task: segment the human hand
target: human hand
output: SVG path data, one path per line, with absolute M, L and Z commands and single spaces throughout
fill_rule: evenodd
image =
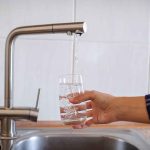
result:
M 111 95 L 95 91 L 85 91 L 85 92 L 80 94 L 75 97 L 70 99 L 70 102 L 76 104 L 81 102 L 86 101 L 87 109 L 87 116 L 88 118 L 86 122 L 85 121 L 85 126 L 89 126 L 94 123 L 94 124 L 103 123 L 109 123 L 117 120 L 117 115 L 116 110 L 113 104 L 113 100 L 115 97 Z M 75 128 L 81 128 L 84 126 L 72 126 Z

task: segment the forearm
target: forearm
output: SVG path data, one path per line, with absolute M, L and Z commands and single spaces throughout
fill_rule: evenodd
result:
M 115 97 L 114 102 L 115 107 L 117 114 L 116 113 L 117 117 L 117 120 L 120 121 L 132 121 L 137 122 L 150 123 L 150 122 L 147 111 L 146 106 L 145 98 L 144 96 L 140 96 L 138 97 Z

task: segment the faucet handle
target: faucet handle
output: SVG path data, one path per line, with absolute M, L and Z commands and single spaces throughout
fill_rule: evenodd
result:
M 36 108 L 37 110 L 39 101 L 40 93 L 41 89 L 39 88 L 38 90 L 36 102 L 35 108 Z

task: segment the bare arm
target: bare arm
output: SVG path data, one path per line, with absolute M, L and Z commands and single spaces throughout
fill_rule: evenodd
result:
M 108 94 L 95 91 L 86 91 L 85 93 L 81 94 L 70 100 L 73 103 L 79 103 L 83 101 L 87 101 L 87 116 L 91 118 L 87 120 L 85 124 L 88 125 L 90 125 L 94 123 L 108 123 L 116 121 L 129 121 L 146 123 L 150 123 L 146 107 L 145 97 L 144 96 L 132 97 L 119 97 L 113 96 Z
M 136 97 L 116 97 L 113 102 L 114 105 L 117 112 L 117 120 L 120 121 L 132 121 L 137 122 L 150 123 L 150 122 L 146 108 L 145 97 L 143 96 L 140 96 Z

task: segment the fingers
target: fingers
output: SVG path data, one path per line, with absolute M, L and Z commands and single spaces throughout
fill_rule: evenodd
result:
M 92 107 L 92 103 L 94 102 L 88 101 L 86 103 L 86 107 L 87 109 L 91 109 Z
M 84 124 L 76 125 L 71 126 L 75 129 L 79 129 L 91 126 L 93 124 L 98 123 L 97 120 L 98 119 L 93 116 L 93 110 L 88 110 L 86 113 L 87 117 L 86 122 L 85 120 Z
M 84 123 L 76 125 L 72 125 L 72 128 L 76 129 L 80 129 L 88 127 L 94 123 L 93 118 L 91 116 L 91 112 L 90 112 L 86 115 L 90 116 L 90 118 L 88 117 L 86 121 L 84 121 Z
M 92 117 L 91 119 L 90 119 L 85 122 L 85 126 L 89 126 L 93 124 L 94 122 Z
M 84 124 L 81 124 L 77 125 L 73 125 L 71 126 L 75 129 L 81 129 L 86 127 L 86 125 Z
M 91 117 L 93 116 L 93 111 L 91 110 L 87 110 L 89 111 L 77 111 L 79 112 L 75 115 L 81 116 L 80 117 L 82 116 Z M 61 114 L 61 118 L 67 118 L 65 117 L 69 115 L 65 112 L 62 112 Z
M 93 111 L 92 110 L 88 110 L 87 112 L 86 110 L 86 116 L 88 117 L 92 117 L 93 115 Z
M 71 93 L 66 96 L 68 99 L 74 98 L 75 97 L 81 94 L 83 94 L 83 92 L 77 92 L 75 93 Z
M 92 107 L 92 102 L 91 101 L 87 101 L 89 102 L 86 102 L 86 104 L 81 105 L 83 104 L 79 104 L 73 105 L 73 106 L 76 111 L 80 111 L 88 109 L 91 109 Z M 60 107 L 60 111 L 61 113 L 65 113 L 66 111 L 65 112 L 66 108 L 64 107 Z
M 70 102 L 74 103 L 78 103 L 89 100 L 94 100 L 95 98 L 95 96 L 94 91 L 85 91 L 85 92 L 80 94 L 75 97 L 69 99 L 70 101 Z
M 73 125 L 72 124 L 72 128 L 76 129 L 80 129 L 88 127 L 92 125 L 93 124 L 94 124 L 93 118 L 87 120 L 83 123 L 85 124 Z

